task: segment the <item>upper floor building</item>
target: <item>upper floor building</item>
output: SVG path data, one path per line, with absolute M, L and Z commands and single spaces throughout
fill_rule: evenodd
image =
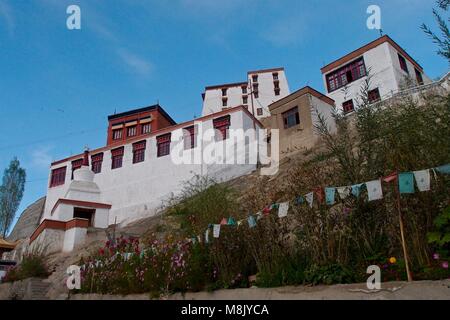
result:
M 258 119 L 270 116 L 269 105 L 290 94 L 288 82 L 283 68 L 268 69 L 251 71 L 247 72 L 247 80 L 242 82 L 210 86 L 206 87 L 205 91 L 202 95 L 203 102 L 202 115 L 207 115 L 221 111 L 225 109 L 241 105 L 245 106 L 249 111 L 252 114 Z
M 353 112 L 361 100 L 361 90 L 366 84 L 366 80 L 370 79 L 369 84 L 368 99 L 370 103 L 376 102 L 390 97 L 394 94 L 409 86 L 416 86 L 430 83 L 431 81 L 425 74 L 423 68 L 402 48 L 393 40 L 389 36 L 385 35 L 342 57 L 323 67 L 321 70 L 327 96 L 334 100 L 337 108 L 345 113 Z

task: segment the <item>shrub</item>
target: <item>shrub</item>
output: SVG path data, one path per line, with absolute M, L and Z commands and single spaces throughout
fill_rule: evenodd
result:
M 20 263 L 16 266 L 9 269 L 6 274 L 3 280 L 5 282 L 12 282 L 22 280 L 29 278 L 46 278 L 50 274 L 48 270 L 42 250 L 36 249 L 29 252 L 25 252 Z

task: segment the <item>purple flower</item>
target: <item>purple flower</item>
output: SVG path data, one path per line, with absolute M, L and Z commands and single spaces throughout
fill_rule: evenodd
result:
M 439 260 L 440 257 L 438 253 L 434 253 L 433 255 L 433 259 L 435 260 Z
M 449 267 L 448 261 L 444 261 L 443 263 L 442 261 L 442 268 L 446 269 L 450 268 Z

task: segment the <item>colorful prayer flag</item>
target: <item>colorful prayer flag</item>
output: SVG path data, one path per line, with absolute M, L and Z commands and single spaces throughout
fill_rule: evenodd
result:
M 319 187 L 314 189 L 314 192 L 317 197 L 318 201 L 321 203 L 323 202 L 325 197 L 324 190 L 322 187 Z
M 361 189 L 364 184 L 365 183 L 359 183 L 361 184 L 356 184 L 351 186 L 351 192 L 353 196 L 358 197 L 359 197 L 361 190 Z
M 248 223 L 250 228 L 254 228 L 256 225 L 256 221 L 253 215 L 250 215 L 248 218 Z
M 205 242 L 206 244 L 209 243 L 209 227 L 205 232 Z
M 437 167 L 434 169 L 440 173 L 446 174 L 450 174 L 450 164 L 446 164 L 448 165 L 439 166 L 441 167 Z
M 221 225 L 227 225 L 228 224 L 228 220 L 225 218 L 223 218 L 220 224 Z
M 414 176 L 412 172 L 406 172 L 404 173 L 400 173 L 399 176 L 398 182 L 399 186 L 399 190 L 401 194 L 407 194 L 414 193 Z
M 429 191 L 430 189 L 430 171 L 428 168 L 427 170 L 415 171 L 413 172 L 416 182 L 418 188 L 420 192 Z
M 325 187 L 326 203 L 328 205 L 333 205 L 335 202 L 335 194 L 336 188 L 332 187 L 327 187 L 326 189 Z
M 231 226 L 237 225 L 236 224 L 236 223 L 233 217 L 229 217 L 228 221 L 228 225 Z
M 380 179 L 376 180 L 375 180 L 367 182 L 365 184 L 367 188 L 368 195 L 369 201 L 371 201 L 378 200 L 383 198 L 382 188 Z
M 383 178 L 383 180 L 385 183 L 389 183 L 397 179 L 397 172 L 395 172 L 391 174 L 390 175 Z

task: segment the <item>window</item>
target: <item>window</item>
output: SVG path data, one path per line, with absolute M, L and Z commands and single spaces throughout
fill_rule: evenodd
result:
M 122 135 L 123 129 L 116 129 L 114 130 L 113 131 L 113 140 L 118 140 L 122 139 Z
M 279 89 L 280 87 L 279 86 L 279 82 L 274 82 L 274 87 L 275 89 Z
M 352 111 L 354 111 L 354 107 L 353 100 L 349 100 L 343 103 L 343 109 L 344 113 L 348 113 Z
M 279 80 L 278 73 L 273 73 L 273 79 L 274 81 L 278 81 Z
M 415 69 L 416 78 L 417 82 L 419 85 L 423 85 L 424 83 L 423 79 L 422 74 L 419 70 Z
M 162 135 L 158 137 L 157 138 L 157 157 L 160 157 L 165 156 L 170 154 L 170 149 L 171 135 L 170 133 L 168 134 Z
M 298 107 L 295 107 L 287 111 L 282 114 L 283 117 L 284 127 L 286 129 L 293 127 L 300 124 L 300 120 L 299 116 Z
M 252 75 L 252 81 L 255 83 L 259 82 L 258 81 L 258 75 Z
M 247 86 L 242 86 L 242 94 L 247 94 Z
M 360 58 L 333 72 L 329 73 L 326 77 L 328 89 L 328 93 L 334 91 L 344 86 L 365 76 L 366 76 L 366 69 L 363 58 Z
M 128 137 L 132 137 L 136 135 L 136 126 L 131 126 L 127 128 L 127 135 Z
M 96 174 L 101 173 L 103 158 L 103 153 L 101 153 L 91 156 L 92 167 L 92 171 Z
M 249 96 L 245 95 L 242 97 L 243 103 L 244 104 L 248 104 L 248 97 Z
M 74 171 L 75 171 L 80 168 L 81 168 L 83 161 L 83 159 L 78 159 L 73 161 L 72 160 L 71 168 L 72 166 L 71 180 L 75 179 L 74 178 Z
M 121 147 L 113 150 L 111 150 L 112 160 L 111 167 L 112 169 L 116 169 L 122 167 L 123 158 L 124 152 L 124 147 Z
M 67 167 L 63 167 L 61 168 L 53 169 L 51 173 L 50 186 L 50 187 L 54 187 L 59 186 L 64 184 L 65 182 L 66 171 Z
M 380 100 L 380 96 L 379 89 L 377 88 L 368 92 L 368 97 L 369 103 L 373 103 L 378 101 Z
M 401 69 L 404 71 L 409 74 L 408 67 L 407 69 L 407 64 L 405 58 L 399 54 L 398 55 L 399 61 Z
M 222 98 L 222 106 L 225 107 L 227 106 L 228 99 L 226 98 Z
M 222 96 L 226 96 L 227 94 L 227 88 L 223 88 L 222 91 Z
M 259 96 L 259 87 L 257 83 L 253 84 L 253 91 L 255 98 L 258 98 Z
M 227 139 L 229 134 L 228 130 L 230 126 L 230 116 L 228 115 L 223 117 L 219 118 L 213 120 L 213 126 L 216 131 L 216 138 L 215 136 L 216 141 L 219 141 Z
M 258 116 L 262 116 L 263 114 L 263 109 L 261 108 L 257 108 L 257 114 Z
M 144 123 L 146 124 L 142 124 L 141 127 L 141 132 L 142 134 L 146 134 L 151 132 L 151 123 Z
M 196 147 L 196 136 L 195 131 L 196 131 L 194 126 L 192 126 L 182 129 L 185 131 L 183 132 L 184 138 L 184 149 L 187 150 L 192 149 Z
M 133 164 L 137 163 L 142 162 L 145 160 L 145 152 L 146 146 L 146 142 L 145 140 L 133 144 Z
M 275 88 L 274 91 L 275 95 L 278 96 L 280 95 L 280 88 Z
M 259 98 L 259 94 L 257 90 L 255 93 L 254 91 L 254 96 L 257 100 Z

